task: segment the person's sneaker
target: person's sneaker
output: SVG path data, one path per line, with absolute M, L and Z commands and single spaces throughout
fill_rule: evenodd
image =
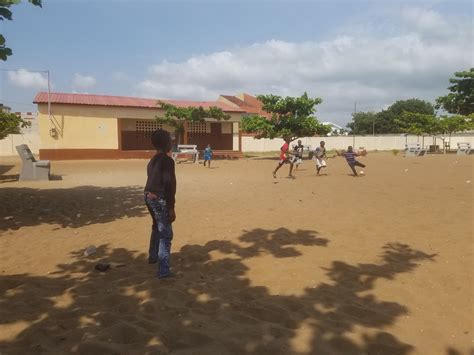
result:
M 273 178 L 276 178 L 276 174 L 277 173 L 273 172 Z
M 157 260 L 153 260 L 149 259 L 148 262 L 148 264 L 155 264 L 159 261 Z

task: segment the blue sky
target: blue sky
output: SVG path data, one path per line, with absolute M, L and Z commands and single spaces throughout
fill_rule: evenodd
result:
M 0 22 L 0 29 L 15 54 L 5 62 L 0 62 L 0 69 L 24 69 L 20 72 L 0 71 L 0 100 L 18 111 L 35 110 L 31 102 L 36 92 L 44 88 L 44 77 L 28 71 L 50 69 L 54 91 L 150 97 L 154 98 L 215 99 L 218 94 L 235 94 L 245 91 L 253 94 L 270 93 L 285 95 L 298 95 L 305 91 L 324 99 L 316 114 L 322 121 L 347 122 L 355 100 L 361 110 L 379 110 L 399 99 L 415 97 L 431 100 L 446 93 L 449 78 L 453 72 L 473 66 L 472 5 L 470 1 L 260 1 L 198 1 L 45 0 L 42 10 L 26 3 L 12 7 L 15 20 Z

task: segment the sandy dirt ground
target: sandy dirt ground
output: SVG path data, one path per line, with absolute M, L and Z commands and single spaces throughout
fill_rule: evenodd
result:
M 20 167 L 16 159 L 0 159 L 0 354 L 34 353 L 135 354 L 149 353 L 198 354 L 473 354 L 473 182 L 474 157 L 450 155 L 406 158 L 388 153 L 372 153 L 360 160 L 367 164 L 364 177 L 353 178 L 343 158 L 329 159 L 325 175 L 316 177 L 312 161 L 304 161 L 293 180 L 285 178 L 289 168 L 284 166 L 275 180 L 271 174 L 277 160 L 257 157 L 235 161 L 214 161 L 212 169 L 185 163 L 177 165 L 178 195 L 172 262 L 174 277 L 166 280 L 155 279 L 156 265 L 147 265 L 150 220 L 142 200 L 146 161 L 76 161 L 52 162 L 52 172 L 62 179 L 45 182 L 15 182 Z M 125 264 L 101 274 L 93 269 L 99 261 Z M 85 258 L 84 247 L 95 244 L 98 253 Z

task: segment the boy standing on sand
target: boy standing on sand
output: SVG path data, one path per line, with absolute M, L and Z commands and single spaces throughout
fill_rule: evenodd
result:
M 353 172 L 354 177 L 358 176 L 355 166 L 357 166 L 365 168 L 366 166 L 355 159 L 356 156 L 360 155 L 355 152 L 353 152 L 353 147 L 349 145 L 347 151 L 343 153 L 344 157 L 345 157 L 348 164 Z
M 150 239 L 148 263 L 153 264 L 158 262 L 158 278 L 165 278 L 170 276 L 170 255 L 171 243 L 173 236 L 172 223 L 176 220 L 175 208 L 175 198 L 176 188 L 175 165 L 173 159 L 167 155 L 171 148 L 171 138 L 168 132 L 160 129 L 153 132 L 151 138 L 152 143 L 156 150 L 156 154 L 149 162 L 147 168 L 147 180 L 144 192 L 145 198 L 145 202 L 152 219 L 152 230 Z
M 290 154 L 289 151 L 289 147 L 290 139 L 288 138 L 284 138 L 285 143 L 283 145 L 280 150 L 281 151 L 280 155 L 280 159 L 278 165 L 273 172 L 273 177 L 276 178 L 276 174 L 277 172 L 284 164 L 289 163 L 290 165 L 290 169 L 288 177 L 291 178 L 295 178 L 292 174 L 293 166 L 293 162 L 289 159 L 288 155 Z
M 327 166 L 326 163 L 327 162 L 323 159 L 327 159 L 326 153 L 325 142 L 321 141 L 319 146 L 315 149 L 315 156 L 317 172 L 317 175 L 319 175 L 320 171 L 322 168 Z
M 208 164 L 209 169 L 211 166 L 211 161 L 213 153 L 211 148 L 210 144 L 208 144 L 204 151 L 204 162 L 203 164 L 205 168 L 206 166 L 206 161 Z

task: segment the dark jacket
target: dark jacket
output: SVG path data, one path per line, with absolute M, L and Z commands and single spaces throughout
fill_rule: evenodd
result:
M 172 158 L 162 152 L 154 156 L 149 162 L 147 168 L 147 180 L 145 188 L 145 192 L 151 192 L 166 200 L 168 208 L 174 208 L 175 202 L 176 185 L 175 164 Z

